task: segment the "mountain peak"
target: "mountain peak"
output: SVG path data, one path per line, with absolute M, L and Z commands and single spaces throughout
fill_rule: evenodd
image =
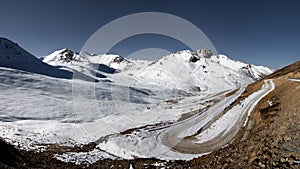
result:
M 52 61 L 62 63 L 79 62 L 85 61 L 87 60 L 83 58 L 85 57 L 82 57 L 77 53 L 67 48 L 63 48 L 65 49 L 58 50 L 49 55 L 45 57 L 44 56 L 43 62 L 47 63 L 54 62 Z
M 74 52 L 71 50 L 67 48 L 64 49 L 59 53 L 60 57 L 60 59 L 66 61 L 64 62 L 69 62 L 73 60 L 76 60 L 75 56 L 75 52 Z
M 210 58 L 213 54 L 213 52 L 208 48 L 203 48 L 205 49 L 201 49 L 193 51 L 191 52 L 201 58 Z
M 183 58 L 181 59 L 185 60 L 189 62 L 196 62 L 202 58 L 211 58 L 209 57 L 213 56 L 213 52 L 209 49 L 207 48 L 203 48 L 205 49 L 191 50 L 184 50 L 176 52 L 170 55 L 181 57 L 179 58 Z
M 8 39 L 4 38 L 0 38 L 0 66 L 3 67 L 11 68 L 29 72 L 40 74 L 48 76 L 61 78 L 65 78 L 69 79 L 72 78 L 72 73 L 64 70 L 61 70 L 46 64 L 22 48 L 16 43 L 13 42 Z

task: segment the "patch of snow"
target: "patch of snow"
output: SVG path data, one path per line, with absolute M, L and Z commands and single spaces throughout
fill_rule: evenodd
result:
M 287 79 L 289 80 L 297 82 L 300 82 L 300 79 L 296 78 L 289 78 L 291 79 Z
M 269 106 L 272 106 L 273 104 L 273 102 L 268 100 L 267 99 L 267 104 L 268 102 Z
M 100 159 L 119 159 L 114 156 L 108 154 L 98 149 L 94 149 L 94 150 L 87 152 L 80 152 L 76 153 L 72 152 L 61 154 L 55 154 L 55 156 L 54 157 L 59 160 L 64 162 L 68 162 L 74 163 L 77 165 L 84 164 L 88 164 L 86 165 L 92 164 L 96 162 Z

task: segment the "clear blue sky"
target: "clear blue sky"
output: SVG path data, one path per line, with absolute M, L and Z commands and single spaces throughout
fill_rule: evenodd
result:
M 225 0 L 209 0 L 205 1 L 195 0 L 119 0 L 39 0 L 0 0 L 0 36 L 8 38 L 18 43 L 27 50 L 37 56 L 46 55 L 57 49 L 68 48 L 79 52 L 85 42 L 94 32 L 107 23 L 122 16 L 139 12 L 163 12 L 173 14 L 183 18 L 198 26 L 208 37 L 212 42 L 219 53 L 223 53 L 234 59 L 241 60 L 250 63 L 265 65 L 274 68 L 279 68 L 294 62 L 300 59 L 300 1 L 294 0 Z M 142 44 L 140 38 L 132 38 L 131 43 L 126 48 L 131 51 L 137 47 L 137 45 L 146 46 L 152 44 Z M 161 41 L 157 38 L 153 38 L 148 42 L 158 45 Z M 126 55 L 126 51 L 120 49 L 119 54 Z M 176 50 L 177 46 L 175 45 L 169 48 Z

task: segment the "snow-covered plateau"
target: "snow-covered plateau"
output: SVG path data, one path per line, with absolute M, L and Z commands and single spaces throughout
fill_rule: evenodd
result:
M 8 39 L 0 38 L 0 134 L 1 138 L 21 149 L 39 151 L 45 151 L 52 145 L 72 147 L 95 143 L 95 147 L 89 151 L 75 152 L 68 152 L 61 154 L 57 154 L 53 157 L 66 162 L 83 163 L 93 163 L 101 159 L 132 159 L 137 157 L 146 158 L 151 157 L 170 160 L 179 159 L 188 160 L 208 153 L 217 148 L 223 147 L 233 139 L 238 128 L 233 126 L 242 126 L 253 108 L 262 97 L 274 89 L 274 83 L 270 80 L 266 80 L 263 87 L 229 110 L 222 116 L 222 112 L 241 95 L 247 85 L 273 72 L 272 70 L 266 67 L 253 65 L 233 60 L 224 55 L 203 54 L 202 50 L 195 51 L 185 50 L 167 55 L 156 61 L 137 60 L 109 54 L 94 55 L 86 53 L 80 54 L 67 49 L 63 49 L 38 59 Z M 220 140 L 216 146 L 206 146 L 210 140 Z

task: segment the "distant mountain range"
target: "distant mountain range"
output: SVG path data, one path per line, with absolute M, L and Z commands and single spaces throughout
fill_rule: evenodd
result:
M 213 55 L 209 49 L 205 49 L 194 51 L 187 50 L 181 51 L 167 55 L 156 61 L 137 60 L 130 58 L 124 58 L 118 55 L 102 54 L 104 55 L 85 54 L 81 55 L 69 49 L 63 49 L 54 52 L 47 56 L 43 57 L 43 62 L 47 64 L 71 71 L 77 71 L 91 77 L 108 77 L 109 79 L 116 80 L 115 77 L 123 77 L 134 78 L 141 85 L 151 85 L 172 88 L 177 88 L 190 91 L 220 91 L 245 85 L 260 79 L 265 76 L 272 73 L 274 71 L 266 67 L 253 65 L 233 60 L 224 55 Z
M 274 72 L 266 67 L 253 65 L 233 60 L 224 55 L 213 55 L 209 49 L 202 49 L 195 51 L 185 50 L 167 55 L 156 61 L 136 60 L 129 58 L 124 58 L 118 55 L 113 55 L 107 54 L 97 55 L 87 54 L 81 55 L 69 49 L 64 49 L 56 51 L 49 55 L 39 59 L 23 49 L 17 44 L 5 38 L 0 38 L 0 66 L 17 69 L 30 72 L 58 78 L 73 79 L 73 73 L 76 73 L 76 77 L 88 81 L 98 81 L 103 78 L 107 78 L 113 81 L 115 77 L 119 76 L 124 77 L 133 78 L 138 81 L 139 85 L 149 85 L 160 86 L 170 88 L 176 88 L 189 91 L 220 91 L 248 84 Z

